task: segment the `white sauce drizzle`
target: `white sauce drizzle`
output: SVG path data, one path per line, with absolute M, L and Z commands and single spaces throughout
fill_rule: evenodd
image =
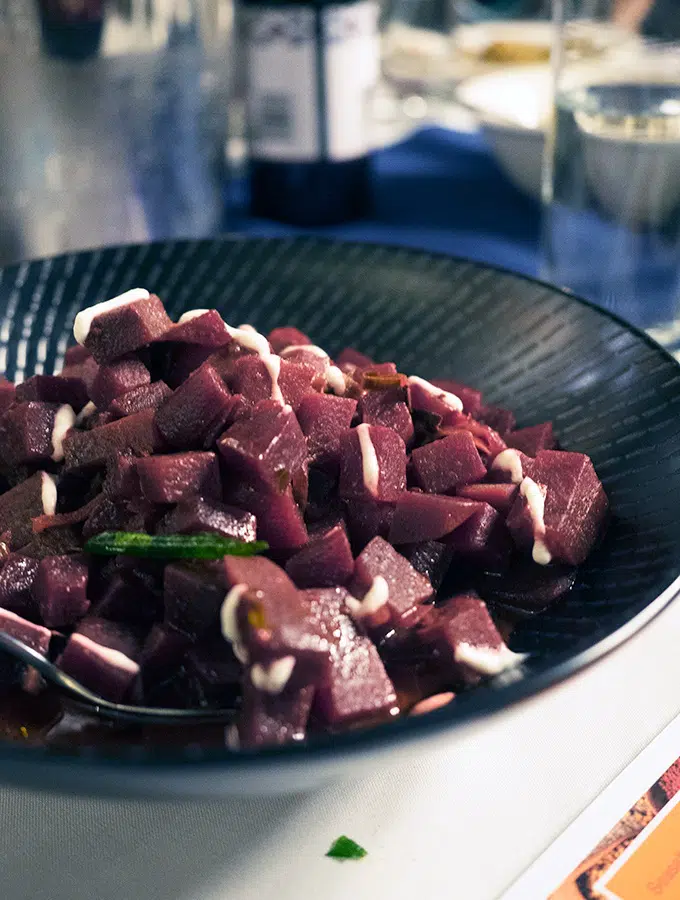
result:
M 254 330 L 252 331 L 240 328 L 236 328 L 226 325 L 226 329 L 229 334 L 236 343 L 243 347 L 255 351 L 263 360 L 272 355 L 268 341 L 266 337 Z
M 454 653 L 454 658 L 456 662 L 463 664 L 481 674 L 491 676 L 499 674 L 506 669 L 519 663 L 524 659 L 526 655 L 514 653 L 503 643 L 499 647 L 477 646 L 463 642 L 456 646 Z
M 258 690 L 275 695 L 280 694 L 288 682 L 295 666 L 295 656 L 289 655 L 275 660 L 267 666 L 256 664 L 250 670 L 251 681 Z
M 123 669 L 131 674 L 137 674 L 140 668 L 138 664 L 121 652 L 104 646 L 81 634 L 76 633 L 72 635 L 71 640 L 79 645 L 87 651 L 99 657 L 111 665 Z
M 518 451 L 512 448 L 508 448 L 497 455 L 491 464 L 491 469 L 503 472 L 508 473 L 513 484 L 520 484 L 523 479 L 523 471 L 522 462 Z
M 374 577 L 371 586 L 361 601 L 351 596 L 347 596 L 345 602 L 352 615 L 357 618 L 361 618 L 373 614 L 386 604 L 389 598 L 389 585 L 383 576 L 378 575 Z
M 254 334 L 258 334 L 257 330 L 251 324 L 245 323 L 247 324 L 242 324 L 238 326 L 239 330 L 248 332 Z
M 327 386 L 331 388 L 337 396 L 342 396 L 345 394 L 347 385 L 345 377 L 342 371 L 337 366 L 331 365 L 327 369 L 325 375 Z
M 89 401 L 82 409 L 76 417 L 75 422 L 76 425 L 80 425 L 84 421 L 96 413 L 97 409 L 95 405 L 92 401 Z
M 62 461 L 64 457 L 63 442 L 67 433 L 75 424 L 76 420 L 76 416 L 71 406 L 67 404 L 63 404 L 56 412 L 54 420 L 51 441 L 53 449 L 52 460 L 56 462 Z
M 289 345 L 281 351 L 280 356 L 284 358 L 296 352 L 302 352 L 307 353 L 321 359 L 328 359 L 329 355 L 321 347 L 314 345 Z
M 210 311 L 209 309 L 195 309 L 193 310 L 189 310 L 182 314 L 178 320 L 178 324 L 183 324 L 204 315 Z
M 42 472 L 41 497 L 43 512 L 46 515 L 54 515 L 56 511 L 57 497 L 57 491 L 56 482 L 54 478 L 46 472 Z
M 362 458 L 363 480 L 366 490 L 374 496 L 378 493 L 380 471 L 376 452 L 370 434 L 370 426 L 366 423 L 361 423 L 356 429 L 359 440 L 361 454 Z
M 116 297 L 85 309 L 78 313 L 75 318 L 73 331 L 75 339 L 79 344 L 83 345 L 87 339 L 94 319 L 101 314 L 109 312 L 115 309 L 151 297 L 147 289 L 135 288 Z
M 242 641 L 237 622 L 237 609 L 242 598 L 248 589 L 248 584 L 242 583 L 231 588 L 226 595 L 220 611 L 220 620 L 222 635 L 231 644 L 234 654 L 241 663 L 245 665 L 249 662 L 249 654 Z
M 281 364 L 281 357 L 275 354 L 271 354 L 266 357 L 262 357 L 262 361 L 266 368 L 271 378 L 271 392 L 270 396 L 273 401 L 283 404 L 284 400 L 279 384 L 279 379 Z
M 409 376 L 407 380 L 410 385 L 416 385 L 429 394 L 440 401 L 449 409 L 458 412 L 463 412 L 463 403 L 457 395 L 437 387 L 428 381 L 417 376 Z
M 533 479 L 527 477 L 522 480 L 520 487 L 520 493 L 526 500 L 533 527 L 534 539 L 532 558 L 537 564 L 545 566 L 551 562 L 552 556 L 544 540 L 546 532 L 544 519 L 545 499 L 545 488 L 537 484 Z

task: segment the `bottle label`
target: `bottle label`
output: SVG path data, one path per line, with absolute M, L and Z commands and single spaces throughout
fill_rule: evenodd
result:
M 377 5 L 371 0 L 362 0 L 354 4 L 330 5 L 317 11 L 310 7 L 248 8 L 246 23 L 246 38 L 248 46 L 248 114 L 251 155 L 258 159 L 281 161 L 349 160 L 363 156 L 370 149 L 371 101 L 379 71 L 379 52 L 377 32 Z

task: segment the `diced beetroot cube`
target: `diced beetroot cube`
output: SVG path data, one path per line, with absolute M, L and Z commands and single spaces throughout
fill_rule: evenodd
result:
M 121 396 L 138 387 L 149 384 L 151 380 L 150 373 L 144 364 L 134 357 L 120 359 L 107 364 L 100 365 L 89 395 L 99 411 L 104 411 L 114 399 Z
M 462 400 L 456 395 L 442 389 L 430 382 L 417 376 L 409 376 L 408 383 L 411 410 L 420 411 L 440 416 L 445 422 L 451 414 L 462 413 L 463 407 Z
M 479 508 L 466 522 L 447 537 L 446 542 L 454 552 L 454 557 L 468 563 L 490 568 L 501 568 L 507 566 L 512 550 L 512 541 L 501 514 L 488 504 L 484 502 Z
M 347 605 L 355 619 L 365 620 L 369 625 L 388 624 L 395 626 L 404 622 L 415 612 L 418 607 L 433 597 L 433 590 L 429 580 L 415 570 L 406 559 L 381 537 L 375 537 L 356 559 L 354 576 L 350 586 L 350 592 L 359 599 L 348 598 Z
M 164 381 L 157 381 L 147 385 L 142 385 L 115 399 L 110 405 L 108 411 L 111 415 L 117 418 L 133 414 L 148 409 L 156 409 L 171 396 L 172 390 Z
M 544 567 L 523 560 L 504 573 L 486 573 L 479 581 L 479 590 L 486 600 L 509 608 L 514 612 L 520 612 L 524 614 L 533 614 L 541 611 L 569 591 L 574 584 L 576 573 L 576 569 L 559 566 Z
M 141 487 L 136 464 L 138 459 L 130 455 L 120 454 L 107 461 L 106 477 L 102 487 L 103 493 L 114 500 L 131 500 L 141 496 Z
M 403 387 L 392 387 L 388 388 L 368 390 L 360 400 L 358 410 L 361 421 L 369 425 L 378 425 L 391 428 L 401 437 L 405 444 L 409 444 L 413 437 L 414 431 L 413 424 L 407 402 L 407 389 Z
M 514 653 L 506 646 L 493 621 L 484 602 L 473 594 L 465 594 L 453 598 L 434 610 L 434 615 L 420 631 L 420 636 L 423 641 L 430 644 L 442 660 L 456 668 L 466 682 L 476 684 L 482 677 L 496 675 L 521 661 L 522 657 Z
M 487 425 L 479 422 L 471 417 L 461 413 L 452 413 L 440 427 L 439 432 L 444 436 L 466 431 L 471 434 L 475 445 L 484 462 L 488 465 L 496 456 L 506 449 L 506 444 L 499 434 Z
M 136 456 L 146 456 L 163 449 L 164 444 L 161 436 L 154 423 L 154 411 L 150 409 L 120 419 L 90 431 L 82 432 L 72 429 L 63 442 L 66 464 L 70 468 L 81 468 L 104 465 L 118 454 L 128 454 Z
M 48 556 L 73 554 L 82 551 L 82 541 L 80 535 L 71 527 L 50 529 L 34 536 L 32 540 L 21 548 L 21 554 L 39 560 Z
M 262 401 L 254 408 L 250 417 L 238 420 L 219 438 L 218 447 L 228 468 L 251 482 L 273 490 L 283 491 L 290 482 L 292 475 L 306 462 L 307 450 L 306 442 L 295 415 L 290 408 L 271 401 Z
M 301 428 L 307 440 L 307 445 L 310 459 L 321 464 L 337 464 L 339 460 L 339 437 L 349 429 L 357 407 L 357 400 L 326 394 L 315 394 L 303 396 L 297 409 L 297 417 Z
M 40 561 L 32 588 L 33 597 L 37 603 L 43 622 L 51 628 L 59 628 L 72 625 L 88 611 L 90 603 L 87 597 L 88 569 L 83 560 L 72 556 L 51 556 Z
M 542 424 L 512 431 L 504 437 L 508 446 L 518 449 L 530 457 L 535 457 L 540 450 L 551 450 L 556 447 L 556 443 L 553 430 L 552 421 Z
M 0 608 L 8 610 L 33 621 L 37 620 L 39 616 L 37 604 L 32 593 L 32 588 L 38 572 L 39 563 L 37 559 L 18 554 L 11 553 L 6 559 L 0 571 Z
M 148 627 L 158 616 L 162 603 L 157 591 L 148 581 L 137 576 L 135 572 L 127 571 L 113 575 L 107 582 L 102 595 L 91 608 L 92 616 L 122 623 L 144 625 Z
M 511 507 L 517 494 L 518 486 L 514 484 L 507 484 L 503 483 L 493 484 L 482 483 L 462 486 L 457 491 L 457 496 L 471 500 L 487 503 L 499 512 L 507 514 Z
M 229 381 L 232 391 L 242 395 L 251 405 L 266 399 L 288 404 L 295 408 L 305 395 L 318 392 L 326 384 L 314 367 L 304 363 L 292 362 L 273 355 L 263 360 L 254 354 L 239 358 L 234 365 Z
M 359 632 L 345 610 L 346 591 L 335 588 L 303 591 L 309 610 L 309 619 L 313 631 L 331 636 L 330 653 L 317 689 L 314 705 L 315 714 L 328 726 L 337 727 L 367 719 L 387 715 L 396 705 L 396 693 L 375 647 L 369 638 Z
M 243 689 L 242 710 L 238 720 L 235 732 L 235 744 L 233 748 L 253 748 L 280 745 L 305 739 L 307 726 L 314 696 L 314 686 L 306 686 L 296 690 L 285 691 L 277 695 L 267 694 L 254 687 L 247 677 Z
M 310 537 L 309 543 L 294 555 L 286 564 L 286 571 L 299 588 L 336 586 L 345 584 L 353 574 L 354 562 L 344 523 L 340 523 L 327 530 Z
M 280 354 L 283 349 L 290 346 L 312 345 L 312 341 L 306 334 L 293 327 L 280 327 L 272 330 L 268 335 L 268 339 L 275 353 Z
M 402 545 L 399 549 L 400 553 L 408 560 L 414 569 L 428 579 L 435 591 L 438 591 L 448 571 L 453 555 L 452 549 L 445 544 L 437 541 L 430 540 L 420 543 Z
M 121 702 L 139 672 L 139 665 L 121 651 L 107 647 L 85 635 L 76 632 L 69 637 L 65 649 L 57 661 L 61 669 L 83 685 L 106 699 L 116 702 Z
M 553 560 L 577 566 L 585 560 L 600 534 L 608 509 L 607 497 L 589 458 L 583 454 L 550 450 L 543 450 L 538 453 L 533 465 L 531 477 L 525 479 L 520 487 L 520 493 L 508 517 L 508 525 L 518 546 L 524 547 L 527 517 L 533 533 L 533 556 L 535 561 L 544 564 Z M 542 504 L 535 490 L 536 485 L 545 490 L 545 496 Z
M 135 528 L 130 521 L 131 515 L 129 507 L 122 501 L 117 502 L 103 495 L 101 499 L 91 511 L 84 523 L 82 531 L 83 538 L 87 540 L 97 534 L 108 531 L 125 530 L 143 530 L 142 526 Z
M 346 500 L 371 500 L 395 501 L 406 486 L 406 449 L 403 440 L 390 428 L 361 424 L 342 435 L 339 440 L 340 470 L 339 496 Z
M 131 659 L 136 660 L 140 657 L 143 642 L 142 636 L 139 631 L 120 623 L 110 621 L 103 618 L 88 615 L 80 621 L 76 629 L 77 633 L 89 638 L 102 646 L 123 653 Z
M 0 418 L 0 458 L 5 467 L 12 469 L 23 464 L 33 464 L 51 460 L 60 462 L 63 458 L 63 445 L 64 437 L 75 422 L 75 414 L 70 406 L 32 401 L 24 403 L 17 403 Z
M 206 363 L 189 377 L 155 412 L 155 423 L 169 444 L 180 449 L 198 449 L 212 442 L 225 424 L 232 409 L 233 400 L 222 380 L 214 369 Z
M 15 400 L 16 396 L 16 387 L 4 377 L 0 377 L 0 415 L 6 411 L 12 404 Z
M 136 465 L 142 492 L 145 498 L 154 503 L 176 503 L 195 495 L 211 498 L 221 497 L 221 486 L 219 468 L 215 453 L 194 451 L 167 455 L 159 455 L 138 460 Z
M 9 534 L 8 540 L 10 549 L 18 549 L 33 538 L 33 518 L 42 515 L 53 515 L 56 509 L 57 497 L 57 489 L 54 477 L 44 472 L 38 472 L 0 496 L 0 528 Z
M 335 360 L 337 367 L 352 374 L 357 369 L 361 370 L 375 366 L 375 362 L 369 357 L 352 348 L 345 348 L 340 353 Z
M 404 491 L 397 501 L 388 537 L 391 544 L 416 543 L 445 537 L 461 525 L 474 513 L 479 511 L 479 506 L 475 502 L 454 497 L 442 496 L 412 491 Z
M 228 386 L 236 365 L 241 358 L 253 356 L 252 352 L 233 341 L 232 343 L 215 351 L 207 358 L 206 363 L 212 367 L 218 374 Z
M 78 362 L 66 363 L 60 374 L 61 377 L 78 380 L 82 383 L 82 388 L 88 396 L 98 370 L 98 366 L 95 361 L 84 348 L 79 348 L 85 352 L 84 358 Z
M 80 524 L 88 519 L 90 515 L 97 510 L 102 502 L 103 496 L 100 494 L 78 509 L 63 513 L 57 513 L 53 515 L 41 515 L 33 518 L 33 533 L 39 534 L 49 529 L 58 528 Z
M 318 376 L 323 376 L 323 380 L 319 378 L 314 386 L 322 389 L 325 387 L 326 377 L 331 364 L 330 358 L 326 352 L 321 348 L 312 344 L 304 345 L 291 345 L 283 349 L 280 354 L 282 358 L 289 362 L 308 365 L 314 369 Z M 344 375 L 337 369 L 337 377 L 342 380 L 344 386 Z
M 477 420 L 488 426 L 504 438 L 508 433 L 514 429 L 516 422 L 514 414 L 509 410 L 496 406 L 488 405 L 481 408 L 475 416 Z
M 151 629 L 144 643 L 139 660 L 142 675 L 145 681 L 161 680 L 165 676 L 170 675 L 172 671 L 178 669 L 185 654 L 193 644 L 189 636 L 163 623 L 155 623 Z
M 159 525 L 158 532 L 185 534 L 201 532 L 212 532 L 228 537 L 249 542 L 256 540 L 256 518 L 252 513 L 229 506 L 214 500 L 208 501 L 201 497 L 191 497 L 179 503 L 172 511 L 167 514 Z
M 51 638 L 51 631 L 47 628 L 29 621 L 6 609 L 0 609 L 0 631 L 22 642 L 38 653 L 47 657 Z
M 165 567 L 164 580 L 165 622 L 170 626 L 196 639 L 212 634 L 219 634 L 220 622 L 220 611 L 225 595 L 226 589 L 221 567 L 217 564 L 212 565 L 193 563 L 171 563 Z
M 254 515 L 257 521 L 257 539 L 266 541 L 272 551 L 296 551 L 307 543 L 307 531 L 302 514 L 294 498 L 290 487 L 282 493 L 259 489 L 254 489 L 243 483 L 236 483 L 224 493 L 226 502 Z
M 60 375 L 47 375 L 39 374 L 31 377 L 16 388 L 16 398 L 17 402 L 39 401 L 61 405 L 68 404 L 77 414 L 88 402 L 88 393 L 82 380 L 78 378 L 65 377 Z M 9 404 L 3 407 L 2 394 L 2 384 L 0 381 L 0 410 L 6 408 Z
M 459 397 L 463 405 L 463 412 L 475 417 L 482 405 L 483 400 L 481 391 L 475 389 L 463 383 L 448 379 L 433 379 L 432 383 L 436 386 Z
M 508 448 L 496 456 L 491 463 L 488 470 L 488 479 L 495 483 L 519 485 L 524 477 L 531 476 L 533 469 L 533 460 L 517 449 Z
M 190 375 L 210 359 L 213 353 L 212 348 L 205 347 L 198 345 L 177 344 L 169 346 L 167 362 L 162 372 L 163 379 L 173 389 L 177 388 L 188 379 Z
M 238 661 L 228 643 L 219 638 L 210 642 L 191 647 L 185 656 L 184 664 L 189 675 L 195 677 L 201 688 L 205 701 L 223 708 L 234 707 L 240 699 L 243 665 Z
M 458 486 L 480 481 L 486 474 L 486 468 L 482 462 L 471 435 L 467 432 L 461 431 L 413 450 L 411 457 L 411 463 L 417 484 L 428 493 L 441 494 L 454 493 Z
M 76 343 L 66 349 L 64 356 L 64 367 L 80 364 L 86 360 L 91 358 L 91 354 L 89 350 L 83 346 Z
M 371 541 L 377 536 L 387 538 L 395 511 L 395 504 L 370 500 L 366 501 L 351 500 L 347 505 L 346 512 L 348 527 L 351 543 L 355 553 L 359 553 Z
M 74 335 L 78 343 L 86 347 L 99 364 L 106 363 L 136 350 L 161 337 L 173 324 L 167 315 L 160 299 L 141 289 L 134 289 L 116 298 L 83 310 L 76 317 L 74 324 Z
M 218 311 L 214 309 L 204 310 L 200 315 L 188 317 L 171 327 L 161 336 L 160 340 L 165 342 L 182 343 L 215 349 L 231 343 L 232 339 L 228 332 L 224 321 Z

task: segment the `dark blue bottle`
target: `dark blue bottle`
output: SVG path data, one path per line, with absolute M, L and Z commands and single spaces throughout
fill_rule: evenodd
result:
M 83 61 L 98 55 L 102 39 L 104 10 L 104 0 L 38 0 L 38 7 L 43 45 L 47 53 L 52 56 L 73 61 Z
M 249 149 L 250 203 L 251 214 L 305 227 L 335 224 L 364 216 L 371 208 L 370 153 L 371 102 L 378 74 L 377 4 L 372 0 L 299 0 L 241 0 L 247 63 L 247 114 Z

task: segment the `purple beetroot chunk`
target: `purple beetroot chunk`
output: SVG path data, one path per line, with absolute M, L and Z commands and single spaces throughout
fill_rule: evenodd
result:
M 283 492 L 290 483 L 293 474 L 306 462 L 307 452 L 306 442 L 297 420 L 291 409 L 272 401 L 261 401 L 254 408 L 250 417 L 235 422 L 218 440 L 218 448 L 229 470 L 256 486 L 275 491 Z
M 21 403 L 32 401 L 51 403 L 60 405 L 69 404 L 77 414 L 85 406 L 89 399 L 88 394 L 82 379 L 75 377 L 65 377 L 61 375 L 49 375 L 39 374 L 31 377 L 16 388 L 16 400 Z M 0 409 L 2 409 L 2 404 L 0 400 Z
M 163 449 L 163 440 L 154 423 L 154 411 L 150 409 L 120 419 L 87 432 L 82 432 L 72 429 L 64 441 L 65 460 L 67 468 L 86 468 L 92 466 L 102 466 L 121 453 L 136 456 L 146 456 Z
M 428 493 L 437 494 L 453 494 L 459 486 L 480 481 L 486 474 L 486 468 L 482 462 L 471 435 L 464 430 L 417 448 L 412 452 L 411 461 L 414 476 L 418 486 Z
M 155 423 L 168 444 L 179 449 L 199 449 L 212 443 L 227 421 L 233 407 L 233 398 L 214 368 L 206 363 L 190 376 L 155 412 Z
M 130 357 L 117 360 L 107 364 L 100 365 L 90 391 L 90 397 L 100 412 L 106 410 L 113 400 L 140 386 L 150 384 L 151 379 L 150 372 L 142 362 L 134 357 Z
M 242 709 L 230 743 L 233 749 L 283 745 L 292 742 L 304 740 L 315 691 L 314 687 L 309 685 L 298 689 L 287 689 L 276 695 L 268 694 L 255 688 L 250 679 L 246 677 L 243 688 Z
M 195 639 L 201 639 L 219 633 L 220 611 L 225 595 L 226 589 L 222 569 L 219 563 L 212 564 L 186 563 L 167 564 L 164 573 L 164 591 L 165 623 Z
M 211 309 L 173 325 L 159 339 L 164 342 L 181 343 L 216 349 L 231 343 L 232 339 L 221 316 L 217 310 Z
M 530 526 L 533 543 L 532 551 L 535 561 L 544 564 L 551 561 L 561 562 L 571 565 L 580 565 L 587 557 L 601 533 L 608 509 L 608 500 L 590 459 L 585 454 L 550 450 L 539 451 L 533 464 L 531 478 L 526 478 L 520 487 L 520 492 L 508 517 L 508 526 L 518 546 L 526 548 L 527 525 Z M 529 488 L 538 486 L 545 488 L 544 509 L 536 508 L 532 499 L 537 493 Z
M 453 415 L 462 414 L 463 406 L 462 400 L 456 395 L 436 386 L 432 383 L 417 376 L 409 376 L 408 381 L 408 386 L 411 410 L 438 416 L 445 422 Z
M 351 543 L 355 553 L 360 553 L 368 543 L 378 536 L 387 538 L 395 512 L 395 503 L 387 503 L 370 500 L 365 501 L 353 500 L 347 504 L 346 511 L 348 530 Z
M 394 627 L 405 623 L 421 606 L 432 598 L 434 592 L 428 579 L 415 570 L 408 561 L 381 537 L 375 537 L 356 559 L 354 575 L 350 585 L 350 591 L 353 597 L 348 599 L 347 604 L 354 618 L 366 622 L 369 626 L 389 624 Z
M 16 404 L 0 418 L 0 459 L 6 468 L 12 469 L 24 464 L 35 464 L 52 460 L 57 462 L 63 460 L 63 444 L 65 436 L 75 421 L 75 414 L 70 406 L 32 401 Z
M 188 534 L 203 532 L 210 532 L 248 542 L 256 540 L 256 517 L 251 513 L 226 505 L 214 500 L 207 500 L 202 497 L 190 497 L 180 503 L 166 515 L 159 525 L 159 532 L 166 533 Z
M 311 345 L 312 341 L 306 334 L 293 327 L 280 327 L 272 330 L 268 335 L 268 339 L 273 349 L 274 353 L 280 354 L 286 347 L 293 346 Z
M 407 404 L 408 392 L 406 387 L 396 386 L 383 388 L 367 390 L 359 402 L 358 411 L 361 421 L 369 425 L 377 425 L 390 428 L 396 432 L 408 446 L 414 436 L 414 429 L 410 411 Z
M 257 522 L 257 538 L 267 542 L 271 550 L 291 552 L 298 550 L 306 544 L 308 539 L 307 531 L 301 511 L 294 498 L 292 489 L 288 487 L 283 493 L 260 489 L 254 489 L 243 483 L 234 482 L 225 492 L 225 500 L 230 504 L 254 515 Z
M 507 514 L 512 506 L 518 491 L 518 486 L 514 484 L 493 484 L 482 483 L 462 486 L 457 491 L 457 496 L 479 502 L 487 503 L 499 512 Z
M 323 465 L 337 465 L 339 461 L 339 438 L 349 429 L 357 407 L 357 400 L 326 394 L 308 394 L 302 398 L 297 409 L 297 417 L 302 431 L 306 438 L 310 460 Z
M 369 638 L 359 632 L 347 613 L 344 604 L 348 593 L 341 588 L 309 590 L 304 592 L 309 610 L 309 619 L 313 629 L 332 636 L 330 654 L 315 696 L 314 710 L 319 719 L 330 727 L 339 727 L 364 720 L 387 717 L 396 704 L 395 690 L 375 647 Z
M 507 567 L 512 549 L 512 542 L 502 516 L 487 503 L 477 504 L 478 509 L 466 522 L 447 537 L 446 542 L 453 551 L 454 558 L 481 567 L 494 569 Z
M 147 385 L 142 385 L 113 400 L 109 407 L 108 412 L 116 418 L 127 416 L 148 409 L 156 409 L 173 394 L 170 388 L 164 381 L 157 381 Z
M 241 683 L 243 672 L 243 667 L 234 654 L 227 642 L 219 637 L 217 639 L 191 647 L 186 654 L 184 665 L 189 675 L 195 678 L 200 687 L 204 702 L 224 708 L 234 708 L 241 698 Z
M 159 681 L 169 676 L 179 668 L 186 653 L 192 646 L 192 641 L 189 636 L 163 623 L 155 623 L 146 638 L 139 659 L 142 676 L 146 682 Z
M 0 416 L 12 405 L 16 398 L 16 389 L 14 385 L 4 377 L 0 376 Z M 23 399 L 42 399 L 40 398 L 29 398 L 27 397 Z
M 41 471 L 34 474 L 11 489 L 0 495 L 0 532 L 8 533 L 8 542 L 11 549 L 19 549 L 33 538 L 33 517 L 54 514 L 57 500 L 57 490 L 55 481 L 51 475 Z
M 83 560 L 73 556 L 50 556 L 40 561 L 32 588 L 33 596 L 37 604 L 43 622 L 50 628 L 60 628 L 72 625 L 87 613 L 90 603 L 87 597 L 88 569 Z
M 103 646 L 123 653 L 131 659 L 138 660 L 141 653 L 143 641 L 139 631 L 122 623 L 113 622 L 93 615 L 88 615 L 80 621 L 76 629 L 77 633 L 87 637 Z
M 106 476 L 102 486 L 103 493 L 108 497 L 114 500 L 133 500 L 141 496 L 141 489 L 136 464 L 138 458 L 125 454 L 120 454 L 107 461 Z
M 165 345 L 167 349 L 166 363 L 159 375 L 174 390 L 188 379 L 190 375 L 210 359 L 213 353 L 213 349 L 198 345 L 178 344 Z M 235 345 L 229 344 L 230 348 Z
M 514 448 L 508 448 L 497 455 L 491 463 L 488 470 L 488 478 L 492 483 L 519 485 L 525 476 L 531 476 L 533 469 L 533 460 L 522 452 Z
M 460 382 L 448 379 L 433 379 L 432 383 L 443 390 L 456 396 L 460 399 L 463 405 L 463 412 L 474 417 L 475 417 L 482 406 L 483 399 L 480 391 Z
M 192 496 L 198 495 L 210 498 L 217 498 L 221 496 L 221 486 L 219 468 L 216 455 L 211 452 L 202 452 L 196 451 L 166 455 L 158 455 L 138 460 L 137 468 L 141 489 L 145 498 L 151 502 L 168 504 L 177 503 Z
M 0 631 L 22 642 L 41 655 L 47 657 L 51 638 L 50 630 L 27 620 L 12 612 L 4 609 L 0 609 Z M 37 676 L 36 670 L 30 668 L 4 653 L 0 659 L 0 690 L 4 690 L 14 685 L 21 685 L 26 691 L 28 687 L 29 672 Z M 40 679 L 38 675 L 38 684 Z
M 347 372 L 352 375 L 358 370 L 368 369 L 372 368 L 377 364 L 369 357 L 352 348 L 345 348 L 340 353 L 336 359 L 336 364 L 343 372 Z
M 541 424 L 513 431 L 506 435 L 505 439 L 508 446 L 519 450 L 528 456 L 534 458 L 542 450 L 551 450 L 556 448 L 556 442 L 551 421 Z
M 397 499 L 406 486 L 406 450 L 404 442 L 391 428 L 361 424 L 342 435 L 339 442 L 340 462 L 340 479 L 338 493 L 341 498 L 347 500 L 369 500 L 392 501 Z
M 559 566 L 542 567 L 530 562 L 522 561 L 504 573 L 487 573 L 479 580 L 478 587 L 480 592 L 488 601 L 527 615 L 535 614 L 543 610 L 570 590 L 575 582 L 576 569 Z
M 133 570 L 115 574 L 108 579 L 102 594 L 91 608 L 91 614 L 96 617 L 122 623 L 135 624 L 148 627 L 158 616 L 162 604 L 157 592 L 147 579 L 141 579 Z
M 521 657 L 509 650 L 497 629 L 484 602 L 473 594 L 464 594 L 452 598 L 433 610 L 433 614 L 419 632 L 423 642 L 431 646 L 443 663 L 450 665 L 466 683 L 477 684 L 483 677 L 496 675 L 521 661 Z
M 0 607 L 35 622 L 39 617 L 38 606 L 33 596 L 32 589 L 39 567 L 39 560 L 19 554 L 11 553 L 6 559 L 0 571 Z
M 480 509 L 475 502 L 458 498 L 412 491 L 403 491 L 397 502 L 388 537 L 389 542 L 393 544 L 415 543 L 442 538 L 449 534 L 464 523 L 472 515 Z
M 121 651 L 108 647 L 83 634 L 75 632 L 69 638 L 63 652 L 57 661 L 61 669 L 83 685 L 106 699 L 120 703 L 140 671 L 139 664 Z
M 86 347 L 100 365 L 135 351 L 161 337 L 173 324 L 167 315 L 160 299 L 155 295 L 150 295 L 146 290 L 134 289 L 116 298 L 83 310 L 76 317 L 74 324 L 74 335 L 78 343 Z
M 500 435 L 490 427 L 463 413 L 452 413 L 439 429 L 440 434 L 444 436 L 464 432 L 469 432 L 478 451 L 486 466 L 499 454 L 506 449 L 506 444 Z
M 439 541 L 429 540 L 421 543 L 403 545 L 399 548 L 400 552 L 410 563 L 413 568 L 428 579 L 435 591 L 439 590 L 448 571 L 453 555 L 451 548 Z
M 309 543 L 288 560 L 286 567 L 287 572 L 299 588 L 326 587 L 346 584 L 353 574 L 354 562 L 345 526 L 342 522 L 310 537 Z
M 264 400 L 271 400 L 288 404 L 295 409 L 305 395 L 317 393 L 319 388 L 323 388 L 325 382 L 314 367 L 304 362 L 292 362 L 273 355 L 264 360 L 256 355 L 248 355 L 238 359 L 234 365 L 229 381 L 232 391 L 242 395 L 248 403 L 254 404 Z
M 501 407 L 490 405 L 482 406 L 475 417 L 478 421 L 488 426 L 504 438 L 508 433 L 514 429 L 516 422 L 514 414 L 509 410 Z

